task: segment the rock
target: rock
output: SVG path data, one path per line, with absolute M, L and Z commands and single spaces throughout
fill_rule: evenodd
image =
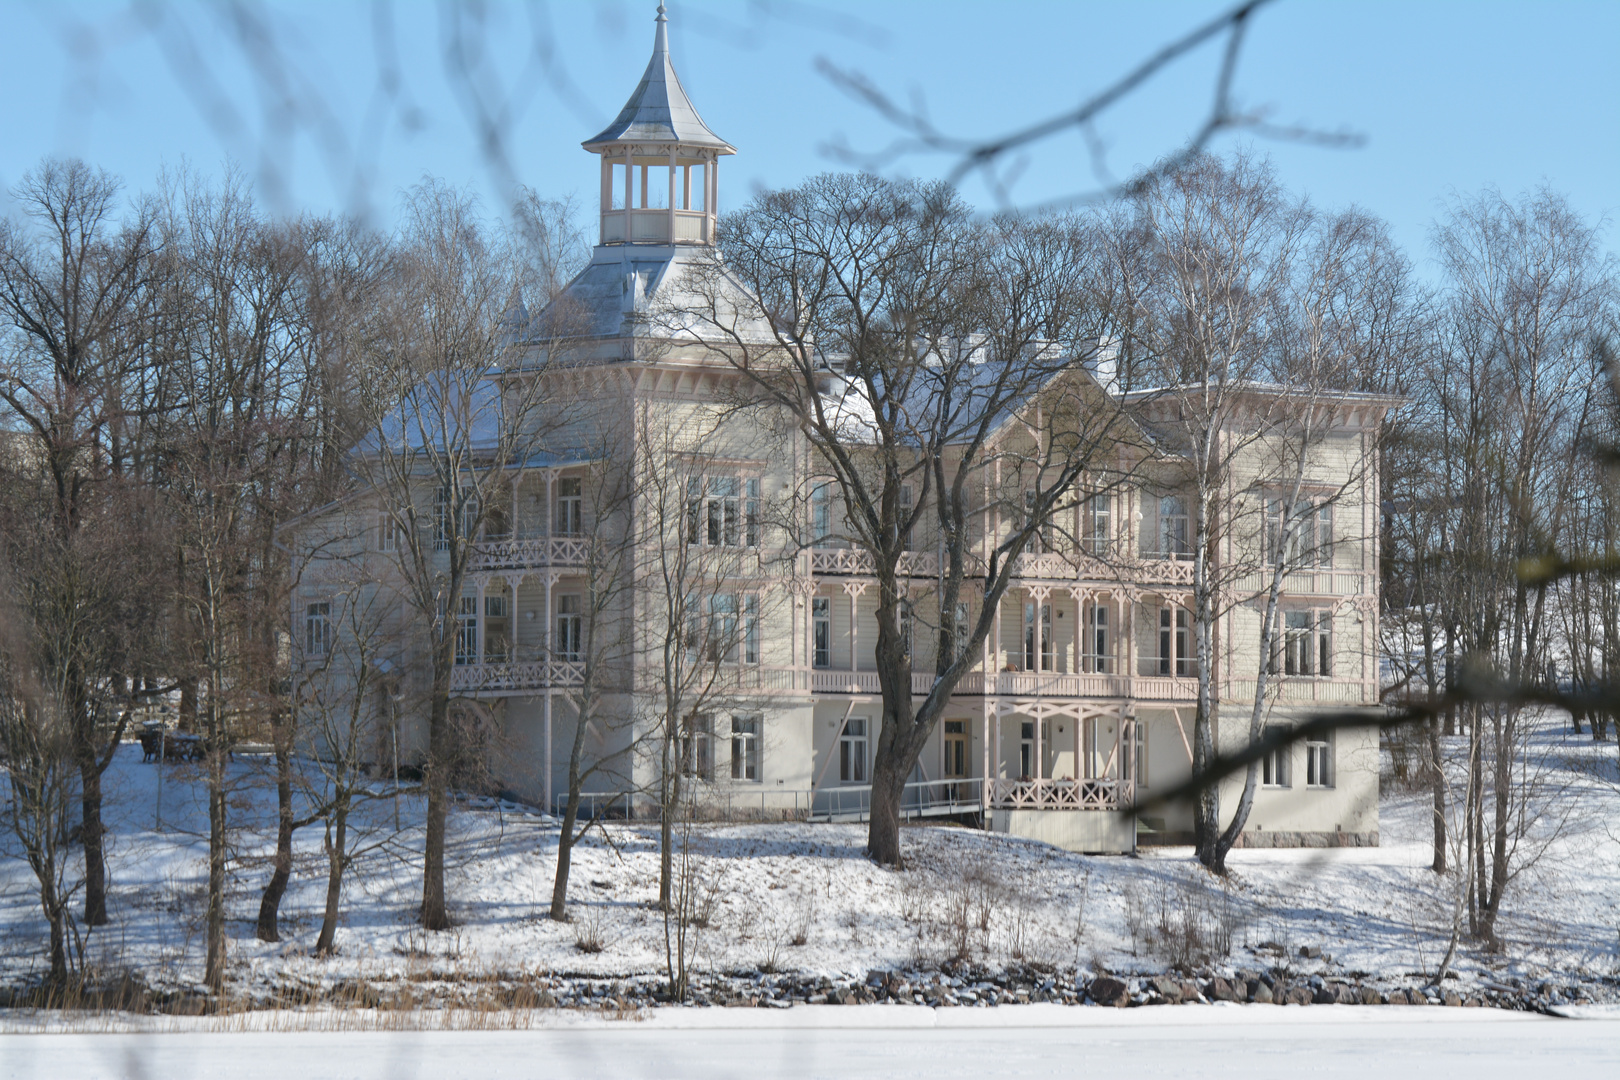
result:
M 1300 986 L 1294 986 L 1286 989 L 1281 996 L 1281 1003 L 1285 1005 L 1298 1005 L 1303 1006 L 1312 1004 L 1312 994 L 1307 988 Z
M 1354 987 L 1341 983 L 1328 986 L 1334 995 L 1336 1004 L 1355 1004 L 1358 1000 L 1358 996 Z
M 1300 958 L 1313 959 L 1320 959 L 1322 956 L 1322 949 L 1318 946 L 1305 945 L 1300 947 L 1299 954 Z
M 1167 976 L 1159 976 L 1150 980 L 1150 986 L 1157 995 L 1169 1004 L 1179 1004 L 1183 999 L 1182 987 L 1180 982 Z
M 1314 1004 L 1337 1004 L 1337 997 L 1333 988 L 1324 984 L 1314 990 L 1312 996 L 1312 1000 Z
M 1247 987 L 1248 997 L 1251 1002 L 1262 1004 L 1273 1004 L 1273 996 L 1271 988 L 1262 980 L 1256 979 L 1250 981 Z
M 1452 1007 L 1461 1007 L 1463 1003 L 1461 996 L 1454 991 L 1447 989 L 1442 996 L 1442 1002 L 1445 1006 Z
M 1124 982 L 1107 976 L 1102 976 L 1092 980 L 1087 988 L 1088 995 L 1099 1004 L 1122 1007 L 1128 1002 L 1128 988 Z
M 1190 981 L 1185 981 L 1180 984 L 1182 995 L 1182 1001 L 1185 1003 L 1197 1000 L 1201 997 L 1197 984 Z
M 1206 987 L 1205 994 L 1212 1001 L 1238 1002 L 1244 1000 L 1246 994 L 1235 988 L 1227 979 L 1220 977 L 1214 977 Z
M 1358 989 L 1357 996 L 1359 1003 L 1365 1005 L 1378 1005 L 1384 1003 L 1381 993 L 1375 988 L 1367 986 L 1363 986 Z

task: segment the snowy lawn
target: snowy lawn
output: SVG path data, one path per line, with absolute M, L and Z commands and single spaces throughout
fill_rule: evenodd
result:
M 1381 848 L 1234 851 L 1232 880 L 1218 883 L 1199 869 L 1187 848 L 1144 849 L 1141 857 L 1081 857 L 1027 841 L 955 827 L 920 826 L 906 829 L 907 871 L 882 870 L 863 858 L 864 828 L 839 825 L 770 824 L 695 826 L 690 834 L 698 887 L 693 970 L 699 973 L 784 970 L 860 979 L 873 969 L 925 969 L 957 956 L 990 970 L 1019 964 L 1111 972 L 1159 972 L 1177 960 L 1207 970 L 1285 965 L 1298 975 L 1355 975 L 1396 986 L 1436 967 L 1449 933 L 1455 882 L 1431 874 L 1426 795 L 1390 794 L 1382 801 Z M 283 943 L 257 942 L 252 931 L 274 841 L 273 791 L 248 760 L 233 765 L 233 855 L 228 903 L 232 991 L 263 1002 L 289 987 L 327 988 L 343 983 L 483 986 L 542 974 L 622 979 L 659 974 L 665 963 L 664 919 L 655 908 L 659 854 L 655 824 L 609 824 L 575 852 L 570 924 L 548 920 L 557 826 L 529 809 L 482 799 L 465 800 L 449 816 L 449 889 L 457 929 L 428 935 L 415 928 L 423 801 L 402 797 L 396 833 L 392 801 L 371 804 L 362 815 L 373 847 L 348 875 L 338 956 L 320 961 L 308 956 L 319 926 L 326 876 L 319 826 L 300 832 L 294 878 L 282 907 Z M 1620 834 L 1614 746 L 1566 736 L 1549 723 L 1543 748 L 1565 773 L 1559 806 L 1574 806 L 1542 861 L 1516 883 L 1503 908 L 1504 953 L 1460 955 L 1460 989 L 1506 980 L 1582 980 L 1603 998 L 1620 968 Z M 88 935 L 86 956 L 101 972 L 135 970 L 156 987 L 190 988 L 201 979 L 206 844 L 204 791 L 195 771 L 163 765 L 162 828 L 157 825 L 159 771 L 126 744 L 107 776 L 112 924 Z M 15 984 L 42 970 L 45 933 L 30 872 L 7 836 L 0 861 L 0 983 Z M 1300 946 L 1321 948 L 1322 958 L 1300 959 Z

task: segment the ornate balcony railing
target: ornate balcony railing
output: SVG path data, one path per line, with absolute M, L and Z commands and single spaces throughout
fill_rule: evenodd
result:
M 480 541 L 475 547 L 470 565 L 472 570 L 495 570 L 543 567 L 561 567 L 582 568 L 588 561 L 592 542 L 589 538 L 574 536 L 553 536 L 517 539 Z
M 486 693 L 573 687 L 582 685 L 584 672 L 582 663 L 562 661 L 535 661 L 531 662 L 497 663 L 459 665 L 451 670 L 451 689 L 453 693 Z
M 994 809 L 1059 810 L 1117 810 L 1130 806 L 1134 799 L 1133 781 L 1109 778 L 1084 779 L 993 780 L 990 786 L 990 806 Z
M 1023 553 L 1013 560 L 1013 573 L 1016 578 L 1046 580 L 1115 582 L 1144 585 L 1191 585 L 1193 564 L 1183 557 L 1155 555 L 1143 558 L 1108 560 L 1087 553 Z M 867 550 L 855 548 L 815 548 L 810 551 L 812 575 L 871 576 L 875 573 L 875 561 Z M 938 553 L 917 551 L 902 553 L 896 568 L 901 577 L 935 578 L 941 573 Z M 975 555 L 968 559 L 970 573 L 982 573 L 983 562 Z

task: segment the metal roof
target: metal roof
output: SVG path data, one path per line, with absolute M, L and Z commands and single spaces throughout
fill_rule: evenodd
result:
M 669 55 L 666 10 L 661 2 L 657 10 L 654 50 L 642 79 L 614 121 L 598 135 L 581 143 L 586 149 L 594 151 L 618 144 L 672 142 L 717 150 L 721 154 L 735 154 L 735 149 L 711 131 L 702 120 L 681 85 Z

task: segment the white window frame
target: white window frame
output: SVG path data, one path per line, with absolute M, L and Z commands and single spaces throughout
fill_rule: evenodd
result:
M 1286 789 L 1291 787 L 1291 743 L 1285 743 L 1272 750 L 1263 757 L 1261 763 L 1261 783 L 1264 788 Z M 1281 736 L 1288 729 L 1271 724 L 1264 729 L 1264 737 L 1268 739 Z
M 329 600 L 312 600 L 305 604 L 305 631 L 304 638 L 305 646 L 304 655 L 308 658 L 324 658 L 331 654 L 332 642 L 331 604 Z
M 1159 554 L 1168 557 L 1191 555 L 1191 520 L 1185 497 L 1173 494 L 1160 497 L 1158 502 Z
M 683 727 L 681 765 L 682 774 L 690 778 L 711 782 L 714 775 L 714 748 L 713 715 L 706 713 L 688 714 Z
M 578 593 L 558 593 L 556 600 L 556 637 L 555 654 L 558 660 L 568 662 L 579 662 L 582 658 L 582 645 L 583 595 Z
M 744 715 L 732 715 L 730 719 L 730 774 L 733 781 L 749 783 L 762 783 L 760 745 L 762 718 L 756 714 Z
M 852 716 L 845 721 L 838 743 L 840 783 L 846 785 L 863 785 L 869 782 L 869 718 Z
M 1159 651 L 1159 672 L 1160 676 L 1188 677 L 1193 674 L 1191 615 L 1187 608 L 1179 604 L 1160 606 L 1158 631 Z
M 1317 739 L 1309 739 L 1304 743 L 1306 758 L 1306 787 L 1316 789 L 1325 789 L 1334 787 L 1334 764 L 1333 745 L 1330 737 L 1325 736 Z
M 456 615 L 455 664 L 461 666 L 479 663 L 477 639 L 479 614 L 478 609 L 478 598 L 476 593 L 463 593 L 458 599 Z
M 1113 494 L 1109 492 L 1096 492 L 1086 498 L 1082 510 L 1083 546 L 1086 553 L 1096 557 L 1107 557 L 1114 552 L 1113 511 Z
M 1114 656 L 1111 648 L 1114 642 L 1110 604 L 1093 600 L 1082 604 L 1083 623 L 1082 658 L 1082 668 L 1086 673 L 1112 674 L 1114 669 Z
M 822 669 L 829 668 L 831 664 L 832 630 L 831 617 L 831 601 L 829 597 L 813 596 L 811 600 L 812 652 L 812 667 Z
M 393 513 L 383 509 L 378 515 L 377 550 L 381 552 L 390 553 L 397 551 L 399 546 L 399 523 Z
M 689 478 L 687 482 L 686 540 L 689 545 L 720 548 L 757 548 L 761 540 L 760 504 L 761 484 L 759 477 L 731 473 Z
M 557 480 L 557 488 L 554 535 L 564 537 L 572 537 L 584 535 L 582 477 L 562 477 Z
M 1289 677 L 1331 678 L 1334 666 L 1333 616 L 1330 609 L 1285 609 L 1279 612 L 1279 626 L 1274 635 L 1277 641 L 1272 662 L 1272 672 Z M 1275 657 L 1280 651 L 1281 663 Z

